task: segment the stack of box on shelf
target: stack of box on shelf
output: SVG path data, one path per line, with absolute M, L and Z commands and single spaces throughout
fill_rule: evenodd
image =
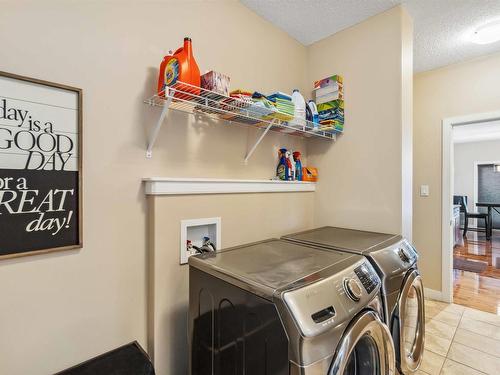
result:
M 326 131 L 330 130 L 343 131 L 344 123 L 344 106 L 343 83 L 343 79 L 340 75 L 336 75 L 314 82 L 314 88 L 316 103 L 318 111 L 320 125 L 320 129 Z

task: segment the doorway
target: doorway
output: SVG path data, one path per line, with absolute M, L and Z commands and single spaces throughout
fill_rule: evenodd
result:
M 500 232 L 491 231 L 492 240 L 487 239 L 488 233 L 485 216 L 488 216 L 489 208 L 481 205 L 487 201 L 495 203 L 498 197 L 500 205 L 500 169 L 496 172 L 498 162 L 490 160 L 500 160 L 500 147 L 498 147 L 489 158 L 482 157 L 486 143 L 497 139 L 500 143 L 500 112 L 487 113 L 443 119 L 442 188 L 442 299 L 448 302 L 463 303 L 489 312 L 500 313 L 500 268 L 496 268 L 496 258 L 500 256 Z M 494 227 L 500 227 L 500 219 L 492 209 L 490 215 L 493 219 Z M 468 210 L 468 229 L 464 237 L 465 215 Z M 457 236 L 464 239 L 462 244 L 457 245 Z M 498 275 L 488 275 L 488 271 L 498 271 Z M 498 177 L 498 188 L 491 182 Z M 457 223 L 457 210 L 461 210 L 459 222 Z M 482 293 L 474 293 L 473 288 L 480 289 Z M 491 296 L 487 291 L 491 285 Z

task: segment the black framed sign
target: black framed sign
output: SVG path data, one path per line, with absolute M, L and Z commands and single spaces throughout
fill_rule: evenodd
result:
M 0 259 L 82 247 L 82 93 L 81 89 L 2 72 L 0 72 Z

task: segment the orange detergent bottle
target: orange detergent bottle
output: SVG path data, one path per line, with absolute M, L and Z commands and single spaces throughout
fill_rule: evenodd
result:
M 192 52 L 192 40 L 187 36 L 184 40 L 184 46 L 176 50 L 174 54 L 165 56 L 160 66 L 160 70 L 158 82 L 158 95 L 165 96 L 165 89 L 179 82 L 189 84 L 184 86 L 180 85 L 175 86 L 177 89 L 182 91 L 191 93 L 198 96 L 200 92 L 199 88 L 201 83 L 200 71 Z M 175 97 L 180 98 L 187 97 L 176 92 Z M 195 86 L 194 88 L 187 85 Z

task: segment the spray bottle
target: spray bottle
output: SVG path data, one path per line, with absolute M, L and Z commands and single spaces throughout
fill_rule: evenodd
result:
M 277 166 L 276 175 L 280 180 L 287 180 L 288 178 L 288 170 L 286 154 L 288 151 L 283 148 L 278 151 L 279 161 Z
M 292 181 L 296 179 L 295 170 L 295 165 L 291 151 L 287 151 L 286 154 L 287 162 L 288 170 L 289 168 L 288 179 L 286 180 L 290 180 Z
M 295 151 L 294 153 L 293 151 L 293 158 L 295 162 L 295 178 L 297 181 L 301 181 L 303 180 L 302 169 L 302 165 L 300 157 L 301 157 L 301 153 L 299 151 Z

